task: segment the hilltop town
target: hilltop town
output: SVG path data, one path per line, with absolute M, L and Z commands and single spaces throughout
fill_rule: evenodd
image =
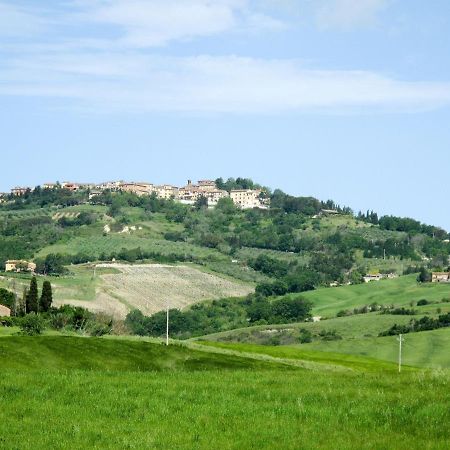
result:
M 231 198 L 235 205 L 242 209 L 251 209 L 256 208 L 267 209 L 269 204 L 269 199 L 267 193 L 264 189 L 233 189 L 227 190 L 218 188 L 216 180 L 199 180 L 195 185 L 190 179 L 184 187 L 179 187 L 169 184 L 157 185 L 147 182 L 137 182 L 111 181 L 98 184 L 94 183 L 79 183 L 71 182 L 43 183 L 42 189 L 54 190 L 55 189 L 64 189 L 72 192 L 89 191 L 89 200 L 106 192 L 127 192 L 135 194 L 139 196 L 146 196 L 154 195 L 158 198 L 167 199 L 172 199 L 186 205 L 193 205 L 197 201 L 204 198 L 208 206 L 212 207 L 216 205 L 219 200 L 223 198 Z M 37 188 L 27 187 L 14 187 L 9 194 L 7 193 L 0 193 L 0 203 L 6 203 L 10 198 L 25 196 L 28 192 L 32 192 Z

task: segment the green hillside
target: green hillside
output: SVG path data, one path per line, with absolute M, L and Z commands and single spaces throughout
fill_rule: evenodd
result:
M 202 352 L 175 345 L 167 347 L 161 343 L 138 342 L 126 340 L 110 340 L 95 338 L 86 338 L 63 336 L 25 337 L 17 337 L 9 336 L 0 339 L 0 353 L 2 361 L 2 370 L 85 370 L 108 371 L 140 371 L 151 372 L 165 370 L 205 370 L 246 369 L 271 368 L 270 364 L 256 360 L 250 360 L 230 355 L 219 355 L 209 352 Z
M 411 301 L 415 305 L 419 300 L 424 299 L 433 302 L 439 302 L 443 299 L 450 299 L 450 284 L 446 284 L 416 283 L 416 275 L 410 275 L 390 280 L 383 280 L 379 282 L 373 282 L 351 286 L 345 286 L 328 289 L 319 289 L 315 291 L 304 293 L 304 296 L 313 302 L 313 308 L 314 314 L 332 317 L 342 310 L 350 310 L 356 307 L 376 303 L 386 305 L 410 306 Z
M 227 350 L 204 346 L 205 351 L 138 341 L 56 337 L 33 338 L 3 337 L 0 341 L 0 390 L 2 401 L 0 412 L 0 448 L 43 449 L 53 448 L 70 449 L 95 448 L 226 449 L 274 448 L 359 449 L 445 449 L 449 440 L 448 374 L 444 372 L 418 372 L 409 369 L 399 376 L 389 365 L 365 358 L 330 356 L 340 364 L 346 360 L 348 370 L 306 370 L 271 361 L 263 361 L 264 353 L 258 356 L 253 348 Z M 277 357 L 299 358 L 298 354 L 276 348 L 272 353 Z M 254 358 L 242 357 L 253 352 Z

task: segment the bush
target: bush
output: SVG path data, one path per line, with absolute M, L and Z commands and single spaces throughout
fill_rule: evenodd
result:
M 417 302 L 417 306 L 424 306 L 429 304 L 429 303 L 426 299 L 422 299 Z
M 342 338 L 343 337 L 339 335 L 336 330 L 322 330 L 319 334 L 322 340 L 329 341 L 341 340 Z
M 300 333 L 299 338 L 299 342 L 303 344 L 312 342 L 312 334 L 309 330 L 305 329 L 300 329 L 299 331 Z
M 45 323 L 43 318 L 39 315 L 34 313 L 30 313 L 21 319 L 20 325 L 21 333 L 25 335 L 32 336 L 41 335 L 45 328 Z

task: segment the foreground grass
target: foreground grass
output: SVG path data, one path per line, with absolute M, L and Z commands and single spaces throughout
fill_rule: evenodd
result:
M 209 353 L 190 349 L 184 346 L 176 345 L 168 346 L 142 341 L 111 340 L 98 338 L 85 338 L 69 336 L 49 336 L 37 337 L 11 336 L 0 339 L 0 352 L 1 370 L 11 369 L 26 370 L 38 369 L 43 370 L 67 370 L 138 371 L 183 370 L 230 369 L 254 369 L 271 367 L 270 363 L 262 361 L 245 359 L 238 356 Z
M 176 346 L 167 348 L 143 342 L 72 338 L 6 338 L 0 339 L 0 399 L 0 449 L 80 449 L 93 448 L 124 449 L 252 449 L 349 449 L 446 449 L 449 437 L 448 378 L 445 372 L 411 372 L 400 375 L 387 373 L 348 373 L 309 371 L 220 354 L 204 353 Z
M 285 360 L 302 361 L 307 361 L 326 365 L 328 367 L 346 367 L 357 371 L 372 372 L 382 371 L 386 373 L 395 373 L 398 369 L 396 364 L 367 357 L 335 352 L 315 351 L 303 345 L 299 346 L 271 346 L 248 344 L 235 344 L 215 342 L 199 341 L 202 345 L 215 348 L 232 350 L 238 352 L 244 355 L 249 355 L 253 354 L 264 355 Z M 415 370 L 414 368 L 404 367 L 405 371 Z

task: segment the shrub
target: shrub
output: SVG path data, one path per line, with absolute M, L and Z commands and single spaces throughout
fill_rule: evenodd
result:
M 39 315 L 34 313 L 30 313 L 21 319 L 20 327 L 21 333 L 29 336 L 33 336 L 40 335 L 44 331 L 45 327 L 44 319 Z
M 429 304 L 429 303 L 426 299 L 422 299 L 417 302 L 417 306 L 424 306 Z
M 322 330 L 319 334 L 322 340 L 329 341 L 341 340 L 342 338 L 343 337 L 339 335 L 336 330 Z
M 299 335 L 299 342 L 303 344 L 312 342 L 312 333 L 308 330 L 303 328 L 299 330 L 300 334 Z

